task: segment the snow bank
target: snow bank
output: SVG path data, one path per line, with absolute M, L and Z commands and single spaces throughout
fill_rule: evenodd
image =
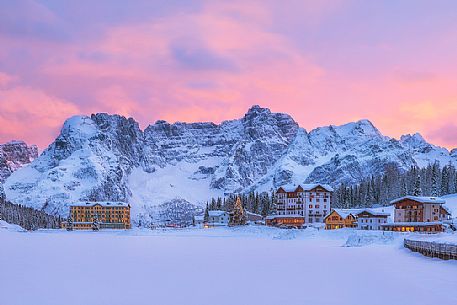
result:
M 10 224 L 5 221 L 1 220 L 0 221 L 0 231 L 4 230 L 16 232 L 25 232 L 26 230 L 19 226 L 20 225 Z

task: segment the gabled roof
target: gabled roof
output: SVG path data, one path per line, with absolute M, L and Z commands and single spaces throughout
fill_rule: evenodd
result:
M 208 213 L 209 216 L 214 217 L 223 216 L 221 215 L 227 214 L 227 212 L 222 210 L 209 210 Z
M 83 202 L 78 202 L 71 204 L 70 205 L 70 206 L 75 207 L 92 207 L 96 205 L 99 205 L 105 207 L 128 207 L 129 205 L 128 203 L 122 202 L 101 201 L 100 202 L 88 201 L 81 201 Z
M 344 219 L 351 215 L 354 217 L 356 217 L 357 214 L 363 210 L 364 209 L 332 209 L 331 211 L 324 219 L 328 218 L 332 213 L 334 211 Z
M 422 203 L 431 204 L 435 204 L 435 203 L 439 204 L 443 204 L 447 202 L 445 200 L 438 197 L 434 197 L 416 196 L 406 196 L 399 198 L 395 199 L 390 202 L 392 204 L 394 204 L 403 200 L 407 199 Z
M 322 184 L 316 183 L 318 184 L 304 184 L 294 185 L 290 184 L 290 185 L 281 186 L 278 190 L 279 193 L 281 189 L 285 191 L 286 192 L 294 192 L 300 187 L 305 191 L 309 191 L 319 186 L 330 192 L 333 192 L 334 190 L 332 187 L 326 184 Z
M 363 209 L 355 215 L 358 215 L 364 212 L 366 212 L 374 216 L 383 217 L 385 216 L 386 217 L 390 216 L 392 214 L 385 212 L 380 212 L 373 209 Z

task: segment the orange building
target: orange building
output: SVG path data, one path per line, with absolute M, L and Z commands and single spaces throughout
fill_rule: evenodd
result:
M 305 221 L 303 216 L 291 215 L 269 215 L 271 216 L 267 216 L 265 220 L 265 224 L 268 226 L 287 227 L 291 227 L 300 228 L 302 227 Z
M 332 209 L 329 215 L 327 215 L 324 219 L 325 224 L 325 228 L 330 230 L 344 228 L 357 228 L 357 219 L 355 215 L 360 212 L 360 210 L 354 209 Z
M 70 214 L 72 221 L 72 229 L 92 229 L 94 221 L 97 221 L 101 229 L 131 229 L 130 214 L 130 205 L 122 202 L 81 202 L 70 205 Z M 65 221 L 62 226 L 65 228 L 69 225 Z

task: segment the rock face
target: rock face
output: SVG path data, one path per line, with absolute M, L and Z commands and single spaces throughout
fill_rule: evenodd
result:
M 98 114 L 90 116 L 75 116 L 66 121 L 59 136 L 32 164 L 13 173 L 5 182 L 5 193 L 12 202 L 30 205 L 48 212 L 65 216 L 68 211 L 68 204 L 78 200 L 105 200 L 128 201 L 132 206 L 132 215 L 137 222 L 146 223 L 148 218 L 157 220 L 157 215 L 171 215 L 171 210 L 179 210 L 181 215 L 190 215 L 187 211 L 197 211 L 194 205 L 200 205 L 213 196 L 252 190 L 267 191 L 287 183 L 319 182 L 335 185 L 343 182 L 354 183 L 365 177 L 382 173 L 387 164 L 394 164 L 403 170 L 413 165 L 424 166 L 438 159 L 443 166 L 450 162 L 457 163 L 457 154 L 428 143 L 418 134 L 404 136 L 399 140 L 383 136 L 367 119 L 339 126 L 328 126 L 315 129 L 309 132 L 303 129 L 287 114 L 273 113 L 268 109 L 253 105 L 243 118 L 220 123 L 171 123 L 159 121 L 142 131 L 133 119 L 116 115 Z
M 38 157 L 38 150 L 35 145 L 29 146 L 23 141 L 12 141 L 4 144 L 0 144 L 0 183 L 3 183 L 13 172 L 27 164 L 28 164 Z

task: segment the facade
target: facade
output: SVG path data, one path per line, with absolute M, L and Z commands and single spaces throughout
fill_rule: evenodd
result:
M 331 230 L 335 229 L 348 228 L 357 228 L 357 220 L 356 215 L 362 210 L 352 209 L 332 209 L 331 213 L 324 218 L 325 225 L 325 229 Z
M 257 214 L 247 211 L 245 211 L 246 217 L 248 222 L 256 222 L 263 221 L 263 219 L 262 215 Z
M 276 217 L 279 221 L 273 221 L 273 219 L 269 219 L 268 223 L 290 223 L 288 222 L 307 224 L 316 222 L 321 224 L 330 211 L 331 207 L 333 189 L 329 186 L 324 184 L 306 184 L 290 187 L 281 187 L 276 191 L 275 198 Z
M 407 232 L 411 232 L 434 233 L 438 233 L 443 231 L 443 226 L 441 222 L 393 222 L 395 223 L 385 224 L 381 226 L 383 231 L 388 231 Z
M 437 222 L 445 220 L 449 214 L 443 207 L 445 200 L 438 198 L 432 197 L 405 196 L 405 197 L 399 198 L 390 202 L 395 206 L 394 222 Z
M 212 210 L 208 211 L 208 220 L 207 225 L 210 226 L 227 226 L 229 222 L 229 213 L 225 211 L 219 210 Z
M 356 214 L 357 222 L 357 228 L 363 230 L 380 230 L 382 229 L 381 225 L 386 224 L 387 224 L 387 220 L 390 215 L 389 213 L 379 212 L 370 209 L 366 209 Z
M 193 225 L 195 226 L 199 226 L 203 225 L 204 219 L 204 215 L 196 215 L 195 217 L 194 215 Z
M 131 229 L 130 214 L 130 204 L 119 202 L 81 202 L 70 205 L 70 215 L 72 219 L 72 225 L 73 229 L 91 229 L 95 221 L 97 221 L 101 229 Z M 67 223 L 64 223 L 63 227 L 67 227 Z
M 271 215 L 266 217 L 265 221 L 266 225 L 271 226 L 284 227 L 282 226 L 299 228 L 304 225 L 304 217 L 298 217 L 294 215 Z
M 382 225 L 382 230 L 387 231 L 412 232 L 427 232 L 431 233 L 443 231 L 443 227 L 442 222 L 450 217 L 450 213 L 443 207 L 445 200 L 435 197 L 405 196 L 391 201 L 395 208 L 394 223 Z

